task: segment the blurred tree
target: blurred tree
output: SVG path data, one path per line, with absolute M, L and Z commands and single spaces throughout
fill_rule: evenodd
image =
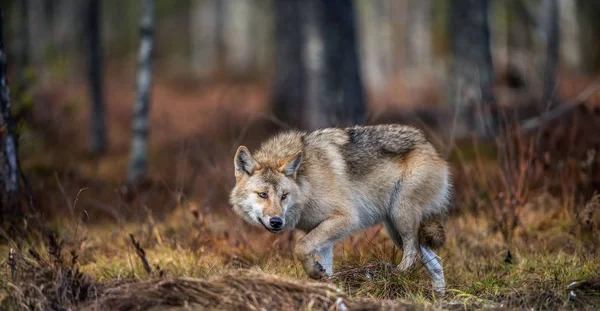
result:
M 535 70 L 532 70 L 535 58 L 534 47 L 534 40 L 536 25 L 536 18 L 531 11 L 527 1 L 520 0 L 506 0 L 507 8 L 507 50 L 508 57 L 507 61 L 511 80 L 511 86 L 517 88 L 527 85 L 530 87 L 537 85 L 539 78 Z
M 562 63 L 572 70 L 581 70 L 582 65 L 581 61 L 582 59 L 581 46 L 580 23 L 578 20 L 578 1 L 574 0 L 558 0 L 560 20 L 559 22 L 560 26 L 560 45 L 561 59 L 565 61 Z
M 418 71 L 427 71 L 433 64 L 433 54 L 431 32 L 432 20 L 431 22 L 432 12 L 431 0 L 408 0 L 407 7 L 404 13 L 405 19 L 405 58 L 406 67 L 418 68 Z
M 239 0 L 222 0 L 224 9 L 224 20 L 228 22 L 223 24 L 223 37 L 226 54 L 226 63 L 227 69 L 237 76 L 246 76 L 252 73 L 256 69 L 257 53 L 257 45 L 255 29 L 253 26 L 255 15 L 252 7 L 256 5 L 256 0 L 237 1 Z
M 4 28 L 3 11 L 0 6 L 0 187 L 0 218 L 5 215 L 16 216 L 20 214 L 19 199 L 19 188 L 20 172 L 18 154 L 18 143 L 14 128 L 11 112 L 11 103 L 10 92 L 7 79 L 7 56 L 3 38 Z
M 105 110 L 103 100 L 103 57 L 101 27 L 101 13 L 102 9 L 101 0 L 89 0 L 87 11 L 87 40 L 89 50 L 88 55 L 89 77 L 90 95 L 92 107 L 90 111 L 90 146 L 91 152 L 95 155 L 100 155 L 104 153 L 106 148 L 106 137 Z
M 48 48 L 49 44 L 52 40 L 53 29 L 51 20 L 51 14 L 52 2 L 44 0 L 29 0 L 30 8 L 28 21 L 31 37 L 30 43 L 31 47 L 31 62 L 36 65 L 43 63 L 43 59 L 48 53 Z
M 145 0 L 143 10 L 140 29 L 140 43 L 138 59 L 137 93 L 134 108 L 133 118 L 131 150 L 130 159 L 129 174 L 128 178 L 131 183 L 136 183 L 143 180 L 146 176 L 147 172 L 148 152 L 149 118 L 149 108 L 150 102 L 152 77 L 151 62 L 153 52 L 154 28 L 154 0 Z
M 357 40 L 352 0 L 280 0 L 275 2 L 276 48 L 276 68 L 273 106 L 275 115 L 282 121 L 290 125 L 309 129 L 363 123 L 365 111 L 364 98 L 357 49 Z
M 256 76 L 264 72 L 271 60 L 264 61 L 265 55 L 269 52 L 266 48 L 270 42 L 272 12 L 270 0 L 247 0 L 243 1 L 231 0 L 192 0 L 191 5 L 189 27 L 190 39 L 190 56 L 194 73 L 203 78 L 216 75 L 221 75 L 234 78 Z
M 26 91 L 27 87 L 27 72 L 29 68 L 29 63 L 30 59 L 29 52 L 29 42 L 30 44 L 29 35 L 29 26 L 28 22 L 29 16 L 29 0 L 19 0 L 19 14 L 20 12 L 19 21 L 19 47 L 18 58 L 19 62 L 18 69 L 17 93 L 21 96 Z
M 546 52 L 546 56 L 544 72 L 544 85 L 542 97 L 542 105 L 549 109 L 554 99 L 554 93 L 556 86 L 556 75 L 559 58 L 559 21 L 557 0 L 543 0 L 543 4 L 541 7 L 540 18 L 541 16 L 541 36 L 543 39 Z
M 577 1 L 578 9 L 578 19 L 581 25 L 580 29 L 581 33 L 581 44 L 579 48 L 582 53 L 584 68 L 582 68 L 586 73 L 595 74 L 600 70 L 600 17 L 600 1 Z
M 223 31 L 224 6 L 222 1 L 216 0 L 193 0 L 191 9 L 190 32 L 192 66 L 194 70 L 199 76 L 204 77 L 216 73 L 222 65 L 224 54 Z
M 467 127 L 463 129 L 457 129 L 457 135 L 462 135 L 466 131 L 474 129 L 481 134 L 495 134 L 497 123 L 494 117 L 498 114 L 493 112 L 495 106 L 495 102 L 491 87 L 493 76 L 493 67 L 490 46 L 490 33 L 488 17 L 489 0 L 452 0 L 450 7 L 450 36 L 451 40 L 450 57 L 450 76 L 448 80 L 448 99 L 450 106 L 455 109 Z M 469 111 L 465 111 L 464 107 L 468 107 Z
M 360 49 L 362 54 L 361 61 L 363 68 L 365 84 L 372 90 L 377 91 L 381 90 L 387 86 L 387 84 L 397 69 L 397 59 L 395 42 L 394 38 L 396 17 L 394 13 L 400 13 L 405 11 L 396 9 L 400 6 L 394 4 L 395 0 L 374 0 L 370 1 L 356 1 L 358 27 L 360 35 Z
M 306 82 L 307 73 L 304 63 L 302 49 L 303 47 L 302 22 L 300 14 L 301 10 L 301 5 L 300 1 L 294 0 L 280 0 L 274 1 L 275 21 L 275 65 L 276 71 L 275 73 L 272 103 L 275 116 L 284 122 L 294 126 L 303 126 L 304 108 L 306 104 Z
M 509 19 L 508 24 L 508 57 L 511 86 L 522 87 L 538 101 L 543 105 L 547 105 L 551 99 L 556 86 L 556 74 L 560 57 L 562 47 L 559 43 L 563 37 L 571 44 L 577 42 L 577 32 L 571 35 L 561 31 L 559 25 L 561 19 L 572 19 L 575 4 L 570 0 L 561 0 L 562 4 L 567 12 L 562 12 L 559 17 L 558 0 L 534 0 L 530 1 L 510 0 L 508 4 Z M 562 54 L 570 59 L 570 65 L 577 66 L 579 50 L 576 46 L 566 49 L 568 55 Z M 575 26 L 572 21 L 566 30 L 573 32 Z

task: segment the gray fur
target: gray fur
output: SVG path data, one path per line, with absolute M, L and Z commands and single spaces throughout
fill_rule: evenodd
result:
M 249 158 L 256 162 L 253 172 L 236 173 L 237 182 L 229 198 L 235 212 L 250 223 L 263 226 L 271 232 L 279 232 L 268 226 L 270 217 L 282 217 L 285 221 L 285 228 L 297 228 L 307 233 L 296 245 L 295 254 L 309 275 L 316 278 L 333 273 L 330 248 L 338 241 L 354 232 L 383 222 L 394 243 L 403 250 L 403 259 L 398 268 L 403 271 L 412 266 L 422 254 L 421 246 L 431 247 L 440 246 L 444 241 L 443 222 L 446 213 L 450 189 L 450 178 L 447 163 L 432 146 L 421 131 L 412 127 L 397 125 L 381 125 L 377 126 L 358 126 L 350 128 L 329 128 L 308 133 L 297 131 L 281 133 L 268 140 L 252 155 L 248 152 Z M 247 149 L 243 146 L 238 149 L 235 160 L 237 166 L 240 157 L 244 158 Z M 258 198 L 257 193 L 268 194 L 268 198 Z

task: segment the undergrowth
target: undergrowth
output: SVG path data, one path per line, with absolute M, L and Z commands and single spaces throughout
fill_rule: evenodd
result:
M 381 226 L 356 233 L 335 246 L 335 276 L 319 283 L 309 279 L 292 255 L 295 242 L 303 236 L 298 232 L 274 235 L 246 224 L 230 211 L 221 194 L 209 199 L 191 191 L 196 177 L 207 191 L 227 192 L 229 169 L 210 171 L 209 176 L 184 173 L 190 163 L 205 158 L 183 147 L 169 178 L 172 182 L 154 181 L 135 189 L 90 177 L 93 167 L 78 172 L 66 171 L 32 178 L 39 205 L 51 205 L 52 217 L 37 216 L 28 218 L 21 237 L 2 230 L 0 285 L 0 310 L 63 310 L 67 308 L 129 310 L 139 306 L 253 310 L 260 309 L 416 309 L 600 309 L 600 262 L 597 258 L 600 244 L 600 196 L 597 192 L 600 169 L 599 138 L 581 132 L 582 125 L 574 120 L 560 126 L 550 126 L 540 136 L 541 142 L 515 134 L 518 129 L 505 133 L 501 144 L 485 144 L 477 140 L 461 142 L 451 155 L 454 190 L 451 214 L 446 225 L 447 243 L 437 252 L 443 259 L 448 293 L 442 298 L 432 295 L 430 280 L 424 268 L 418 266 L 404 274 L 397 271 L 402 254 L 392 243 Z M 203 167 L 221 167 L 229 162 L 214 154 Z M 219 154 L 231 147 L 229 141 L 216 148 Z M 90 166 L 99 165 L 86 159 Z

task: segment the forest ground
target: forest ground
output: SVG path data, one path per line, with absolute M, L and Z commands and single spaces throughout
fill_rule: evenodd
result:
M 600 308 L 600 262 L 597 258 L 600 244 L 600 196 L 593 194 L 598 188 L 598 154 L 588 155 L 599 146 L 592 134 L 599 122 L 587 111 L 543 135 L 543 152 L 529 152 L 530 140 L 518 137 L 505 143 L 512 148 L 508 157 L 498 156 L 498 145 L 474 140 L 459 141 L 450 156 L 455 187 L 451 214 L 446 226 L 447 243 L 438 252 L 444 263 L 448 290 L 444 298 L 433 297 L 425 269 L 419 266 L 405 274 L 392 269 L 401 260 L 401 252 L 392 245 L 381 225 L 355 234 L 335 246 L 335 277 L 320 283 L 309 279 L 290 252 L 302 232 L 274 235 L 244 223 L 230 211 L 226 197 L 234 181 L 230 158 L 240 141 L 254 148 L 270 131 L 266 102 L 266 85 L 210 83 L 200 88 L 190 82 L 159 79 L 153 88 L 152 125 L 150 153 L 150 180 L 134 189 L 122 183 L 126 174 L 133 83 L 114 74 L 107 84 L 110 149 L 100 159 L 86 154 L 87 129 L 86 85 L 77 80 L 55 81 L 53 85 L 42 86 L 34 100 L 46 102 L 24 115 L 20 126 L 22 163 L 30 181 L 39 215 L 28 219 L 28 236 L 24 239 L 9 238 L 0 247 L 0 254 L 15 254 L 0 257 L 0 307 L 11 309 L 53 309 L 126 310 L 136 305 L 178 309 L 328 309 L 332 310 L 359 309 L 593 309 Z M 530 176 L 525 173 L 528 166 L 532 167 Z

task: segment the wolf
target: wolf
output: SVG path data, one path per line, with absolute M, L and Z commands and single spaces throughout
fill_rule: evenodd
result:
M 239 146 L 234 157 L 236 183 L 230 194 L 230 202 L 236 214 L 249 223 L 262 227 L 272 233 L 278 233 L 286 229 L 299 229 L 306 233 L 295 246 L 294 254 L 310 277 L 318 279 L 333 276 L 333 244 L 354 232 L 382 223 L 394 244 L 404 252 L 398 269 L 405 272 L 421 259 L 431 277 L 435 294 L 445 295 L 445 282 L 441 258 L 432 251 L 442 246 L 445 240 L 444 228 L 452 185 L 448 165 L 420 129 L 409 126 L 388 124 L 342 128 L 327 128 L 309 132 L 293 130 L 279 133 L 264 142 L 254 154 L 246 146 Z

